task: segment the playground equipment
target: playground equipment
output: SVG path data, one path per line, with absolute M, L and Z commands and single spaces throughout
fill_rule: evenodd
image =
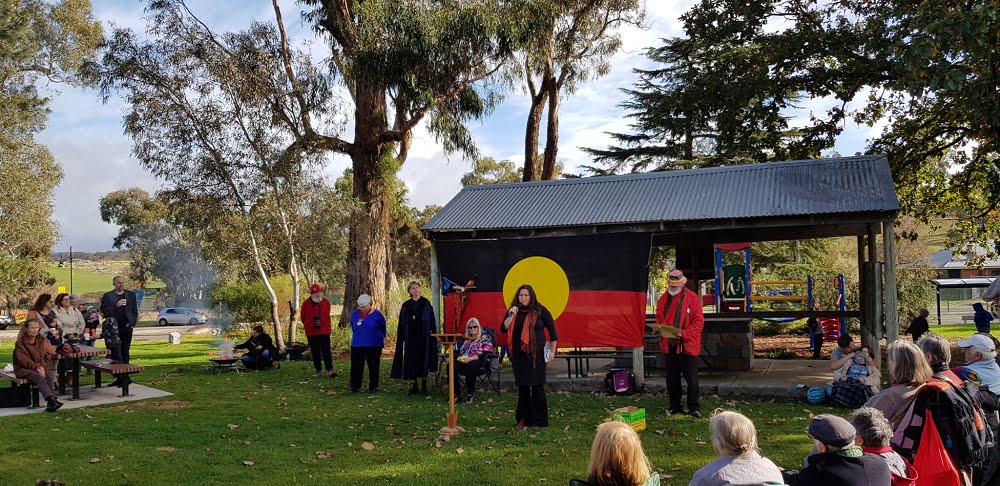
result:
M 804 280 L 758 281 L 752 279 L 751 243 L 715 244 L 715 270 L 714 289 L 715 309 L 717 313 L 736 312 L 753 312 L 755 302 L 774 302 L 780 305 L 772 306 L 772 310 L 790 309 L 792 304 L 803 304 L 806 311 L 814 309 L 815 302 L 813 293 L 815 282 L 810 274 Z M 838 294 L 836 308 L 841 311 L 846 311 L 846 299 L 843 273 L 834 278 Z M 819 319 L 825 330 L 830 326 L 837 334 L 834 339 L 846 331 L 846 320 L 843 318 Z M 723 265 L 723 253 L 741 252 L 745 260 L 740 264 Z M 787 288 L 767 291 L 765 295 L 756 295 L 753 287 L 766 287 L 783 286 Z M 797 285 L 806 287 L 806 295 L 796 295 L 790 288 Z M 765 319 L 780 322 L 791 322 L 795 317 Z M 826 332 L 828 336 L 834 333 Z

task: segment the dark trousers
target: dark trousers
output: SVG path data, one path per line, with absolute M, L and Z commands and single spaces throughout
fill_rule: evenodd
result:
M 333 371 L 330 335 L 318 335 L 316 336 L 308 336 L 307 339 L 311 352 L 314 368 L 317 372 L 321 370 L 321 360 L 327 371 Z
M 37 371 L 24 369 L 20 369 L 15 372 L 15 376 L 22 379 L 26 379 L 36 387 L 43 398 L 48 399 L 56 396 L 54 384 L 56 379 L 55 373 L 51 370 L 47 370 L 45 375 L 39 374 Z
M 823 333 L 814 333 L 813 336 L 813 359 L 819 359 L 821 354 L 824 338 Z
M 369 376 L 369 391 L 374 391 L 378 388 L 379 380 L 379 370 L 380 358 L 383 348 L 381 347 L 351 347 L 351 354 L 350 385 L 352 391 L 356 391 L 360 390 L 365 364 L 367 364 Z
M 466 363 L 461 363 L 456 358 L 455 365 L 455 374 L 454 379 L 456 396 L 458 396 L 461 377 L 465 377 L 465 393 L 466 397 L 472 397 L 475 392 L 476 381 L 481 372 L 484 360 L 480 358 Z
M 548 419 L 547 400 L 545 394 L 544 385 L 537 385 L 535 386 L 518 386 L 518 400 L 515 419 L 519 423 L 523 420 L 525 426 L 547 427 L 548 423 Z
M 122 357 L 122 351 L 120 345 L 114 345 L 106 344 L 106 348 L 110 351 L 110 357 L 112 361 L 123 362 Z
M 133 327 L 124 326 L 119 329 L 119 336 L 121 340 L 120 351 L 121 357 L 120 361 L 124 363 L 130 363 L 130 348 L 133 338 Z
M 682 393 L 681 376 L 683 374 L 687 387 L 687 403 L 689 412 L 700 411 L 699 398 L 699 385 L 697 373 L 698 369 L 698 357 L 675 353 L 666 353 L 666 383 L 670 402 L 669 411 L 682 411 L 681 400 Z

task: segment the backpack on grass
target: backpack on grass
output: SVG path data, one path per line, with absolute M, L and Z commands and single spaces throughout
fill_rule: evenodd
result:
M 611 368 L 605 378 L 605 391 L 610 395 L 630 395 L 634 394 L 636 386 L 634 376 L 629 368 Z

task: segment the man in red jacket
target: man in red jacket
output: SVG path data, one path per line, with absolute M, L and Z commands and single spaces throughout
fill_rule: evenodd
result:
M 667 412 L 668 416 L 684 412 L 681 402 L 682 389 L 681 382 L 681 374 L 685 377 L 688 393 L 687 405 L 689 413 L 696 418 L 701 418 L 699 401 L 698 364 L 701 348 L 701 336 L 704 325 L 704 320 L 700 295 L 685 287 L 687 280 L 683 273 L 675 269 L 668 274 L 668 291 L 663 294 L 658 301 L 656 309 L 656 323 L 665 325 L 679 329 L 679 337 L 675 338 L 660 337 L 660 350 L 665 353 L 667 374 L 666 381 L 670 404 Z
M 324 296 L 322 287 L 317 284 L 312 284 L 309 289 L 311 294 L 301 305 L 301 318 L 310 348 L 315 372 L 314 376 L 318 378 L 322 376 L 321 363 L 325 366 L 326 374 L 333 379 L 338 375 L 334 370 L 331 351 L 331 304 Z

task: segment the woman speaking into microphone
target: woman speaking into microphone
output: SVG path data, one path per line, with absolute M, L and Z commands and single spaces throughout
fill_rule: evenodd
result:
M 546 362 L 554 358 L 558 338 L 553 318 L 549 310 L 539 303 L 534 290 L 530 285 L 524 284 L 519 287 L 501 326 L 501 333 L 509 333 L 509 346 L 512 366 L 518 391 L 518 401 L 516 411 L 517 428 L 522 429 L 528 427 L 544 427 L 548 425 L 548 413 L 544 387 L 546 376 Z M 550 343 L 546 356 L 546 330 Z

